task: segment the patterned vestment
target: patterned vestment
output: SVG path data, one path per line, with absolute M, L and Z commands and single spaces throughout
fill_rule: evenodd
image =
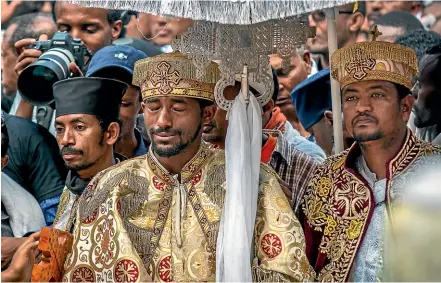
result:
M 93 179 L 80 200 L 77 218 L 74 231 L 74 246 L 65 263 L 64 281 L 80 282 L 137 282 L 156 281 L 160 282 L 183 281 L 215 281 L 215 261 L 217 236 L 225 192 L 225 160 L 223 151 L 210 149 L 202 144 L 197 154 L 184 166 L 179 179 L 177 175 L 171 175 L 164 169 L 150 151 L 147 155 L 129 160 L 106 170 Z M 287 200 L 276 179 L 274 173 L 269 167 L 262 165 L 260 180 L 260 191 L 255 228 L 253 274 L 255 281 L 300 281 L 313 280 L 314 274 L 306 258 L 304 236 L 300 223 L 294 215 Z
M 318 167 L 310 181 L 310 185 L 305 194 L 300 220 L 304 226 L 308 258 L 317 273 L 317 281 L 328 281 L 341 282 L 350 280 L 351 273 L 355 258 L 370 224 L 375 204 L 375 200 L 372 190 L 365 179 L 357 172 L 355 164 L 357 159 L 361 154 L 359 146 L 355 143 L 350 149 L 327 159 L 324 164 Z M 420 169 L 432 165 L 425 163 L 441 160 L 426 157 L 435 154 L 441 154 L 441 148 L 417 139 L 409 130 L 404 144 L 399 152 L 387 165 L 386 192 L 387 221 L 391 223 L 393 228 L 395 210 L 402 200 L 405 187 L 415 176 Z

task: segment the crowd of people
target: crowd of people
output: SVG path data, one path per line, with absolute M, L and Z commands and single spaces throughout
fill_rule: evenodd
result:
M 42 259 L 38 247 L 41 228 L 50 227 L 72 233 L 73 244 L 66 259 L 57 266 L 64 281 L 81 282 L 216 281 L 218 236 L 222 221 L 227 178 L 225 151 L 229 122 L 227 113 L 214 99 L 215 86 L 220 77 L 218 65 L 211 61 L 204 76 L 196 76 L 196 67 L 188 56 L 172 49 L 172 41 L 193 25 L 193 19 L 167 18 L 137 12 L 85 7 L 63 1 L 14 1 L 2 1 L 1 14 L 2 39 L 1 206 L 1 248 L 2 282 L 31 281 L 32 267 Z M 396 242 L 409 241 L 403 219 L 409 220 L 402 208 L 409 193 L 414 215 L 430 215 L 419 229 L 433 231 L 432 246 L 418 256 L 429 256 L 441 234 L 430 221 L 440 215 L 441 196 L 431 186 L 414 185 L 415 178 L 441 163 L 441 30 L 441 1 L 356 1 L 338 8 L 337 29 L 338 51 L 329 55 L 327 18 L 324 11 L 314 11 L 308 15 L 309 26 L 315 30 L 315 36 L 293 51 L 288 65 L 276 54 L 270 55 L 267 70 L 274 83 L 271 99 L 261 108 L 262 128 L 261 165 L 252 252 L 251 272 L 254 281 L 357 281 L 440 280 L 440 270 L 416 264 L 426 272 L 400 272 L 426 240 L 423 233 L 418 233 L 422 240 L 406 248 L 406 253 L 386 243 L 391 234 Z M 84 66 L 72 61 L 68 66 L 70 77 L 53 84 L 51 101 L 45 105 L 34 103 L 29 97 L 43 96 L 37 85 L 27 81 L 27 92 L 20 91 L 19 77 L 47 51 L 29 47 L 37 42 L 50 39 L 58 32 L 66 32 L 79 40 L 89 51 Z M 335 150 L 331 93 L 331 77 L 340 83 L 345 152 Z M 226 87 L 223 94 L 227 100 L 236 100 L 241 90 L 241 78 L 237 76 L 235 85 Z M 266 87 L 254 77 L 249 77 L 249 89 L 256 98 L 263 95 Z M 421 195 L 408 188 L 412 185 L 421 189 Z M 432 262 L 434 257 L 421 262 Z

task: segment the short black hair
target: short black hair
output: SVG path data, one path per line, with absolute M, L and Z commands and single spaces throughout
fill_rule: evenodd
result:
M 395 41 L 395 43 L 411 48 L 415 51 L 419 62 L 427 52 L 431 48 L 436 45 L 441 44 L 441 35 L 438 34 L 432 31 L 420 30 L 416 30 L 408 33 L 399 37 Z
M 201 116 L 203 113 L 203 109 L 206 107 L 211 106 L 215 103 L 214 102 L 204 99 L 197 99 L 198 102 L 201 110 Z
M 33 38 L 37 40 L 41 34 L 47 34 L 50 39 L 56 30 L 55 28 L 53 30 L 48 30 L 40 28 L 36 23 L 43 19 L 51 20 L 50 14 L 46 13 L 32 13 L 16 17 L 12 20 L 10 25 L 16 25 L 16 28 L 9 39 L 7 44 L 14 45 L 18 41 L 22 39 L 29 38 Z M 54 27 L 56 26 L 54 22 Z
M 120 14 L 119 18 L 122 22 L 122 28 L 120 34 L 118 38 L 124 38 L 126 34 L 126 25 L 128 25 L 132 19 L 133 16 L 138 17 L 138 13 L 139 12 L 127 10 L 129 11 L 121 11 Z
M 121 15 L 121 11 L 117 10 L 108 10 L 108 12 L 107 19 L 109 24 L 113 24 L 114 23 L 118 20 L 120 20 Z M 56 13 L 56 4 L 64 1 L 53 1 L 51 2 L 52 10 L 52 17 L 55 22 L 56 22 L 57 18 Z
M 95 117 L 99 122 L 99 124 L 103 132 L 107 131 L 108 128 L 111 123 L 116 122 L 121 128 L 122 124 L 121 119 L 117 118 L 101 117 L 97 115 L 95 115 Z
M 2 158 L 6 156 L 9 144 L 9 137 L 6 125 L 2 117 L 1 128 L 1 156 Z
M 441 87 L 441 82 L 440 78 L 441 70 L 441 44 L 440 44 L 433 47 L 427 51 L 425 56 L 422 59 L 420 63 L 420 74 L 427 68 L 431 71 L 429 73 L 425 72 L 423 80 L 432 83 L 437 88 Z
M 120 119 L 118 118 L 101 117 L 97 115 L 94 115 L 95 117 L 99 122 L 99 124 L 101 128 L 101 135 L 99 143 L 102 147 L 103 143 L 102 142 L 104 137 L 104 133 L 108 130 L 109 125 L 114 122 L 115 122 L 119 125 L 120 129 L 118 140 L 120 140 L 121 136 L 121 131 L 122 123 Z
M 397 92 L 399 101 L 400 101 L 409 95 L 411 95 L 411 90 L 403 85 L 396 83 L 392 83 L 395 85 Z
M 424 29 L 424 27 L 420 21 L 415 16 L 408 12 L 404 11 L 393 11 L 379 17 L 375 22 L 375 24 L 381 26 L 385 26 L 399 28 L 403 29 L 405 33 L 415 30 Z

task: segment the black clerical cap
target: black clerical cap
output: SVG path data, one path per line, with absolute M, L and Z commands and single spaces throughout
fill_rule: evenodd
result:
M 122 99 L 127 88 L 127 84 L 117 80 L 102 78 L 97 78 L 82 77 L 78 78 L 73 78 L 60 81 L 54 84 L 53 88 L 56 110 L 56 117 L 71 114 L 89 114 L 98 116 L 102 118 L 118 118 Z

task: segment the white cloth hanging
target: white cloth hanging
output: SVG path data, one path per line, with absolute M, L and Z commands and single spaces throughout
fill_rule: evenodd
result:
M 261 107 L 255 97 L 251 93 L 248 108 L 243 95 L 240 91 L 227 115 L 229 122 L 225 144 L 226 166 L 226 193 L 217 242 L 216 261 L 216 282 L 252 282 L 251 263 L 254 255 L 253 250 L 253 235 L 256 216 L 259 185 L 260 160 L 262 141 L 262 116 Z

